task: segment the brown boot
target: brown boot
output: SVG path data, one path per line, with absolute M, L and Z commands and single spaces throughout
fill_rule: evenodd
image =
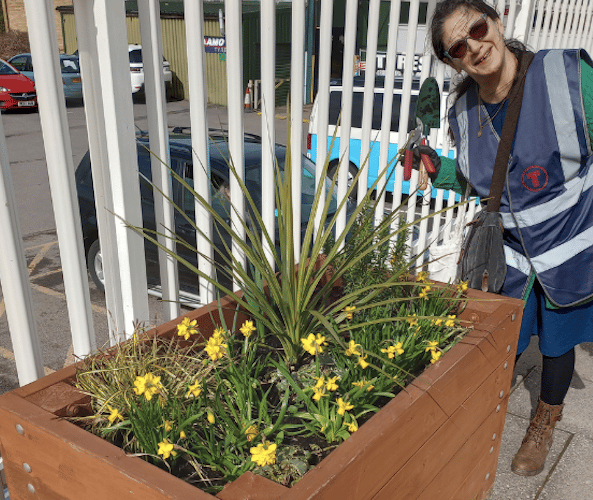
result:
M 511 470 L 515 473 L 522 476 L 533 476 L 538 474 L 543 470 L 546 458 L 553 442 L 552 435 L 557 421 L 561 420 L 563 405 L 549 405 L 539 400 L 535 416 L 531 422 L 521 446 L 512 461 Z

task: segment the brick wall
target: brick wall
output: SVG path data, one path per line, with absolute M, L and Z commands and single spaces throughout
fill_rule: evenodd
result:
M 28 32 L 24 4 L 24 0 L 1 0 L 2 6 L 4 13 L 5 25 L 7 29 Z M 58 12 L 54 10 L 55 24 L 57 33 L 58 43 L 60 51 L 63 51 L 63 40 L 60 16 Z M 72 0 L 53 0 L 54 6 L 55 7 L 67 5 L 72 5 Z

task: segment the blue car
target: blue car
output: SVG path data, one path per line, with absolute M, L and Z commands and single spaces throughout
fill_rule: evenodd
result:
M 77 55 L 60 54 L 60 63 L 64 92 L 66 100 L 81 100 L 83 96 L 82 91 L 82 81 L 80 72 L 79 59 Z M 33 81 L 35 81 L 31 54 L 24 53 L 13 56 L 8 62 L 23 74 Z

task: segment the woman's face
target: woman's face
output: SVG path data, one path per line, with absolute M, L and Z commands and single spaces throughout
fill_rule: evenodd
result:
M 471 28 L 479 24 L 483 17 L 483 13 L 467 8 L 461 7 L 451 14 L 444 22 L 443 43 L 448 50 L 456 41 L 466 39 L 467 49 L 463 57 L 456 59 L 445 58 L 445 62 L 458 71 L 464 70 L 470 76 L 479 83 L 502 74 L 507 49 L 502 34 L 504 30 L 499 18 L 495 21 L 486 16 L 487 32 L 479 41 L 469 37 Z

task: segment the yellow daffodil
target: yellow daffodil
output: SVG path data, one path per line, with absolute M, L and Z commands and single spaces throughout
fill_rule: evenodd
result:
M 363 380 L 357 382 L 353 382 L 353 385 L 358 388 L 363 389 L 366 387 L 366 390 L 370 392 L 374 387 L 374 385 L 370 384 L 371 383 L 367 381 L 363 379 Z
M 329 391 L 336 391 L 338 388 L 339 387 L 337 383 L 335 382 L 338 380 L 338 376 L 334 376 L 336 377 L 328 378 L 326 385 L 326 389 Z
M 254 326 L 252 321 L 248 320 L 246 320 L 243 324 L 240 329 L 240 331 L 247 339 L 256 329 Z
M 108 405 L 107 407 L 110 412 L 110 416 L 108 417 L 108 421 L 112 424 L 117 420 L 123 420 L 124 417 L 122 415 L 117 408 L 112 407 Z
M 431 354 L 431 358 L 430 362 L 434 364 L 435 363 L 439 360 L 442 355 L 442 352 L 440 351 L 432 351 Z
M 387 353 L 390 359 L 394 358 L 396 354 L 400 355 L 404 353 L 404 349 L 402 348 L 403 344 L 404 343 L 400 342 L 394 345 L 390 346 L 386 349 L 381 349 L 381 352 L 386 353 Z
M 325 384 L 325 378 L 326 377 L 322 376 L 318 378 L 316 383 L 314 387 L 316 388 L 320 388 L 324 386 Z
M 184 337 L 187 341 L 191 335 L 199 333 L 196 327 L 197 321 L 195 320 L 191 320 L 186 317 L 182 321 L 177 327 L 178 331 L 178 336 Z
M 218 339 L 219 342 L 221 342 L 225 335 L 225 330 L 221 327 L 219 327 L 215 329 L 212 336 Z
M 268 441 L 264 442 L 266 443 L 259 444 L 255 447 L 250 448 L 251 457 L 251 461 L 255 462 L 259 466 L 273 465 L 276 461 L 276 451 L 277 445 Z
M 174 450 L 174 444 L 170 443 L 166 438 L 162 442 L 158 443 L 158 447 L 159 447 L 157 452 L 158 454 L 163 456 L 163 459 L 167 459 L 171 456 L 176 456 L 177 453 Z
M 136 395 L 140 395 L 144 394 L 145 398 L 150 401 L 153 395 L 157 394 L 162 387 L 159 376 L 155 376 L 151 373 L 147 373 L 144 377 L 138 376 L 136 378 L 134 385 L 135 386 L 133 390 Z
M 448 318 L 446 322 L 445 321 L 445 326 L 450 327 L 454 327 L 456 323 L 455 324 L 456 315 L 449 315 L 447 316 Z
M 245 431 L 246 439 L 247 437 L 248 443 L 252 441 L 257 437 L 258 433 L 257 427 L 254 425 L 250 425 Z
M 436 351 L 436 347 L 438 346 L 438 341 L 427 341 L 428 345 L 425 349 L 425 352 L 432 351 L 432 352 Z
M 361 356 L 363 352 L 362 348 L 360 344 L 356 344 L 354 340 L 350 340 L 348 347 L 344 353 L 348 356 L 354 355 Z
M 166 432 L 170 432 L 173 428 L 171 422 L 167 420 L 165 420 L 161 427 L 163 427 Z
M 338 412 L 337 410 L 338 415 L 344 415 L 346 411 L 352 409 L 354 406 L 348 402 L 344 402 L 342 398 L 338 398 L 337 402 L 338 406 Z
M 424 287 L 419 295 L 419 298 L 422 298 L 426 300 L 428 299 L 428 293 L 431 289 L 431 287 L 429 286 L 425 286 L 427 287 Z
M 468 287 L 468 282 L 466 281 L 461 281 L 457 286 L 458 293 L 459 292 L 463 292 L 467 291 Z
M 187 398 L 194 397 L 198 397 L 201 393 L 202 389 L 198 380 L 196 382 L 188 387 L 188 392 L 187 392 L 185 397 Z
M 442 324 L 443 324 L 444 319 L 442 318 L 435 318 L 437 319 L 433 319 L 432 321 L 434 325 L 439 326 Z
M 352 433 L 356 432 L 358 430 L 358 426 L 356 421 L 354 421 L 346 424 L 349 432 Z
M 412 316 L 407 318 L 406 320 L 409 324 L 410 328 L 411 327 L 417 326 L 418 322 L 417 316 L 415 312 Z
M 186 433 L 182 430 L 180 433 L 180 439 L 186 439 L 187 437 Z
M 313 387 L 314 394 L 312 398 L 313 400 L 318 401 L 324 396 L 328 396 L 327 395 L 325 392 L 324 388 Z
M 313 333 L 310 333 L 307 338 L 301 338 L 301 342 L 304 350 L 312 355 L 319 354 L 323 352 L 323 346 L 327 344 L 325 340 L 325 337 L 319 334 L 318 333 L 316 337 Z
M 426 282 L 428 277 L 429 273 L 425 271 L 418 273 L 416 280 L 418 282 Z
M 220 359 L 226 354 L 227 344 L 223 342 L 222 336 L 217 336 L 213 335 L 213 336 L 209 338 L 207 343 L 205 347 L 205 350 L 210 357 L 213 362 Z
M 353 318 L 353 313 L 356 309 L 356 307 L 354 306 L 346 306 L 344 310 L 344 311 L 346 314 L 346 318 L 350 320 Z
M 207 415 L 207 419 L 210 424 L 214 424 L 215 423 L 215 419 L 214 415 L 210 412 L 208 412 Z
M 366 369 L 369 365 L 369 364 L 366 360 L 367 356 L 360 356 L 358 360 L 358 364 L 362 367 L 360 368 Z

